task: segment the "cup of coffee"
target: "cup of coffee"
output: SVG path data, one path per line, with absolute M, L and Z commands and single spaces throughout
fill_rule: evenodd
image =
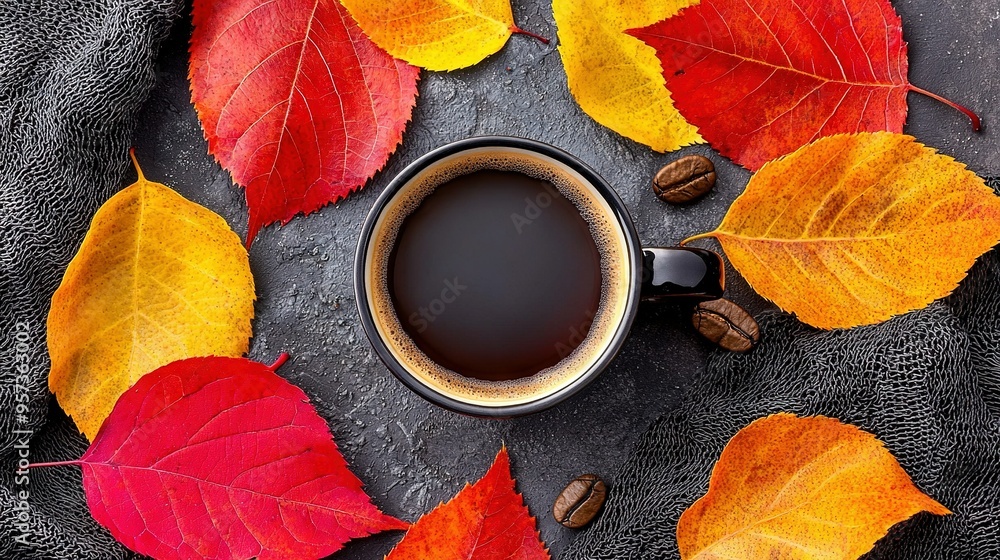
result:
M 688 299 L 693 302 L 721 297 L 724 287 L 723 260 L 711 251 L 687 248 L 641 248 L 635 228 L 619 196 L 596 172 L 575 157 L 541 142 L 509 137 L 476 137 L 449 144 L 425 155 L 399 173 L 379 197 L 363 226 L 355 261 L 355 288 L 362 324 L 379 357 L 404 384 L 423 397 L 452 411 L 479 416 L 511 417 L 546 409 L 581 390 L 604 370 L 622 346 L 642 300 Z

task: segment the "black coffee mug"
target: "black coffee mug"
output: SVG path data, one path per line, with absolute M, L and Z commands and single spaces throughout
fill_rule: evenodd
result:
M 692 248 L 643 248 L 623 201 L 599 174 L 574 156 L 541 142 L 511 137 L 475 137 L 448 144 L 421 157 L 397 175 L 379 197 L 362 227 L 355 263 L 355 292 L 363 328 L 381 360 L 404 385 L 433 403 L 455 412 L 484 417 L 511 417 L 532 413 L 551 407 L 583 389 L 599 375 L 616 356 L 628 334 L 641 301 L 699 301 L 720 298 L 724 290 L 723 260 L 714 252 Z M 617 244 L 616 277 L 621 284 L 615 295 L 600 329 L 591 329 L 588 354 L 558 376 L 533 384 L 529 380 L 516 387 L 508 383 L 498 383 L 492 387 L 482 382 L 468 391 L 460 374 L 445 371 L 406 340 L 392 306 L 388 302 L 386 256 L 399 231 L 398 216 L 421 205 L 414 192 L 428 177 L 450 167 L 476 160 L 518 161 L 564 174 L 585 189 L 602 214 L 602 227 L 612 232 Z M 489 162 L 481 168 L 491 169 Z

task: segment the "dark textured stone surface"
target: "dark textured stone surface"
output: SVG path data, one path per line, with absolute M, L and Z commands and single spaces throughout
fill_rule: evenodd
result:
M 329 423 L 350 464 L 383 510 L 411 521 L 483 474 L 502 443 L 508 444 L 520 490 L 539 521 L 543 539 L 557 555 L 575 534 L 557 524 L 548 512 L 558 492 L 579 472 L 595 472 L 608 480 L 614 492 L 614 473 L 642 432 L 659 414 L 672 409 L 694 373 L 703 367 L 708 346 L 691 330 L 689 318 L 664 307 L 644 307 L 622 352 L 609 370 L 582 394 L 552 410 L 531 417 L 504 421 L 465 418 L 433 407 L 407 391 L 375 357 L 358 322 L 351 276 L 354 247 L 362 219 L 390 178 L 424 152 L 447 142 L 474 135 L 495 134 L 523 136 L 552 143 L 584 159 L 615 186 L 631 211 L 644 244 L 674 244 L 685 236 L 714 228 L 750 176 L 703 145 L 681 151 L 709 156 L 719 171 L 718 185 L 706 198 L 688 207 L 672 207 L 657 201 L 649 186 L 653 173 L 678 154 L 657 154 L 600 126 L 583 114 L 569 95 L 556 45 L 545 46 L 524 36 L 515 36 L 501 52 L 471 69 L 449 73 L 422 73 L 418 103 L 401 147 L 365 189 L 347 200 L 284 226 L 264 228 L 252 247 L 251 260 L 258 292 L 251 357 L 266 362 L 285 350 L 293 357 L 279 372 L 305 390 Z M 935 102 L 911 94 L 910 133 L 986 174 L 1000 174 L 999 136 L 992 126 L 1000 116 L 1000 11 L 992 0 L 947 4 L 927 0 L 896 1 L 911 48 L 911 78 L 916 83 L 979 110 L 987 126 L 983 134 L 973 134 L 963 116 Z M 191 30 L 184 17 L 160 57 L 157 86 L 142 115 L 134 144 L 147 176 L 220 213 L 243 236 L 247 219 L 242 193 L 210 156 L 189 98 L 186 76 L 186 42 Z M 515 1 L 515 17 L 521 27 L 556 38 L 548 1 Z M 400 537 L 390 533 L 352 543 L 337 558 L 380 559 Z M 767 307 L 730 268 L 730 298 L 753 311 Z

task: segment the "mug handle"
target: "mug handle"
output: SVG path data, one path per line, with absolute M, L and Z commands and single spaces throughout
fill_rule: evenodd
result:
M 655 248 L 643 248 L 641 299 L 645 301 L 673 301 L 682 300 L 695 302 L 722 298 L 725 287 L 725 276 L 723 260 L 717 253 L 704 249 L 684 247 L 659 247 Z

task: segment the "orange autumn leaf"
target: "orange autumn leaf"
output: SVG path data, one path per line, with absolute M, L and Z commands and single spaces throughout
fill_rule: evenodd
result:
M 499 559 L 524 560 L 546 560 L 551 557 L 539 537 L 534 519 L 527 510 L 511 476 L 507 449 L 502 448 L 488 472 L 475 484 L 467 485 L 448 503 L 439 506 L 412 525 L 400 543 L 391 551 L 385 560 L 476 560 Z
M 828 329 L 873 324 L 924 306 L 952 292 L 978 257 L 1000 241 L 1000 198 L 964 165 L 902 134 L 880 132 L 825 137 L 783 158 L 766 164 L 752 179 L 715 231 L 690 238 L 716 237 L 731 261 L 757 292 L 812 326 Z
M 951 514 L 949 510 L 917 489 L 893 456 L 874 435 L 824 416 L 803 418 L 783 413 L 757 420 L 739 432 L 726 446 L 712 473 L 708 492 L 683 513 L 678 523 L 677 538 L 682 560 L 733 560 L 779 558 L 785 560 L 853 560 L 868 552 L 890 527 L 924 511 L 940 515 Z

